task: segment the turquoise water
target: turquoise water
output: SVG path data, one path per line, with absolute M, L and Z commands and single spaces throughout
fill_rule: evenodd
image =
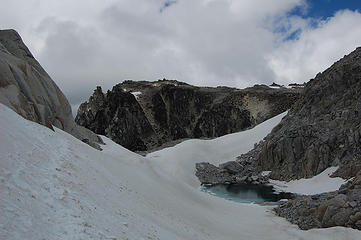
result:
M 276 202 L 282 199 L 289 199 L 295 197 L 291 193 L 279 192 L 275 192 L 272 186 L 265 185 L 243 184 L 231 184 L 227 185 L 223 184 L 208 186 L 201 186 L 201 190 L 210 194 L 216 196 L 227 199 L 233 201 L 243 203 L 253 203 L 272 202 Z

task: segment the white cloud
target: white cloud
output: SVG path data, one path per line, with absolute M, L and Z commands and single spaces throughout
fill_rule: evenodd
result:
M 280 82 L 284 84 L 290 82 L 304 82 L 342 56 L 361 44 L 361 31 L 358 27 L 361 18 L 359 12 L 343 11 L 324 22 L 288 16 L 287 12 L 297 6 L 307 8 L 305 0 L 236 0 L 181 0 L 160 12 L 165 0 L 130 0 L 82 1 L 30 0 L 25 2 L 18 0 L 5 0 L 7 8 L 0 10 L 0 28 L 16 28 L 43 65 L 69 98 L 73 106 L 87 99 L 96 85 L 101 85 L 106 89 L 125 79 L 144 80 L 155 80 L 165 77 L 199 85 L 223 85 L 244 87 L 258 83 Z M 297 29 L 301 30 L 298 40 L 284 41 L 286 37 Z M 284 31 L 276 31 L 280 26 L 284 27 Z
M 272 53 L 268 56 L 268 61 L 270 67 L 276 75 L 276 79 L 282 83 L 295 82 L 305 82 L 314 77 L 319 72 L 323 71 L 340 58 L 354 50 L 356 47 L 361 46 L 361 30 L 358 23 L 361 23 L 361 13 L 346 10 L 344 11 L 339 11 L 335 16 L 324 21 L 320 21 L 316 27 L 308 25 L 301 26 L 302 31 L 298 39 L 282 43 L 279 47 L 275 48 Z

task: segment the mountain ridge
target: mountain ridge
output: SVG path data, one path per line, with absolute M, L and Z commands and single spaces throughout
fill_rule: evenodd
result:
M 356 175 L 361 169 L 361 153 L 360 148 L 361 142 L 361 47 L 357 49 L 340 60 L 308 82 L 300 98 L 291 108 L 289 112 L 281 122 L 267 137 L 259 157 L 258 162 L 262 169 L 272 171 L 271 178 L 283 180 L 289 180 L 317 175 L 328 167 L 337 165 L 341 168 L 333 175 L 348 179 Z
M 112 90 L 103 93 L 101 87 L 97 87 L 88 101 L 81 104 L 76 117 L 77 123 L 99 134 L 105 135 L 120 144 L 134 151 L 145 151 L 150 150 L 175 140 L 191 138 L 212 138 L 247 129 L 288 109 L 296 100 L 303 88 L 271 88 L 265 85 L 258 85 L 244 89 L 225 87 L 198 87 L 174 80 L 162 79 L 154 82 L 142 81 L 132 81 L 128 80 L 114 86 Z

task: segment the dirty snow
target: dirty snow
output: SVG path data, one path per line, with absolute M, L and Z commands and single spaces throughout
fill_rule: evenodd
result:
M 143 157 L 127 150 L 104 137 L 106 144 L 101 153 L 57 128 L 54 132 L 47 128 L 24 119 L 3 105 L 0 106 L 0 239 L 145 239 L 218 239 L 278 239 L 359 239 L 360 231 L 338 227 L 333 228 L 304 231 L 273 214 L 269 207 L 231 202 L 199 191 L 199 185 L 194 177 L 194 163 L 200 161 L 222 162 L 248 150 L 278 122 L 282 115 L 268 121 L 251 130 L 207 141 L 191 140 L 182 143 L 172 148 L 162 150 Z

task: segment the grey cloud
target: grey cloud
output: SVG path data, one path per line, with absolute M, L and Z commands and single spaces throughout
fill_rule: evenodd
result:
M 52 18 L 43 20 L 38 31 L 45 31 L 48 33 L 45 41 L 45 47 L 39 56 L 39 60 L 69 98 L 70 102 L 74 104 L 84 101 L 84 97 L 90 93 L 96 84 L 100 83 L 103 76 L 107 77 L 101 62 L 101 44 L 96 36 L 97 34 L 95 29 L 80 27 L 77 23 L 69 21 L 59 21 Z
M 164 2 L 160 9 L 161 14 L 167 7 L 168 8 L 177 3 L 177 1 L 175 0 L 168 0 Z
M 191 84 L 212 86 L 223 85 L 244 87 L 258 83 L 269 83 L 276 81 L 286 84 L 291 81 L 303 82 L 329 64 L 338 56 L 360 45 L 361 33 L 357 27 L 360 20 L 360 13 L 350 12 L 340 13 L 326 22 L 314 24 L 314 20 L 288 16 L 287 12 L 297 6 L 307 8 L 305 0 L 264 0 L 256 1 L 186 0 L 178 1 L 160 14 L 160 8 L 165 5 L 165 0 L 83 1 L 64 0 L 60 2 L 53 0 L 44 1 L 41 8 L 36 8 L 33 4 L 16 0 L 4 0 L 9 2 L 6 15 L 4 9 L 0 9 L 0 19 L 4 23 L 2 27 L 12 28 L 8 23 L 13 21 L 20 32 L 41 63 L 62 89 L 74 106 L 87 99 L 97 84 L 106 90 L 124 79 L 143 80 L 155 80 L 162 78 L 177 79 Z M 286 42 L 287 36 L 296 30 L 300 30 L 299 38 Z M 16 4 L 23 4 L 22 9 L 27 9 L 27 14 L 8 14 L 17 11 Z M 286 31 L 276 31 L 283 26 Z M 342 33 L 338 34 L 336 29 L 342 29 Z M 32 22 L 28 21 L 31 12 Z

